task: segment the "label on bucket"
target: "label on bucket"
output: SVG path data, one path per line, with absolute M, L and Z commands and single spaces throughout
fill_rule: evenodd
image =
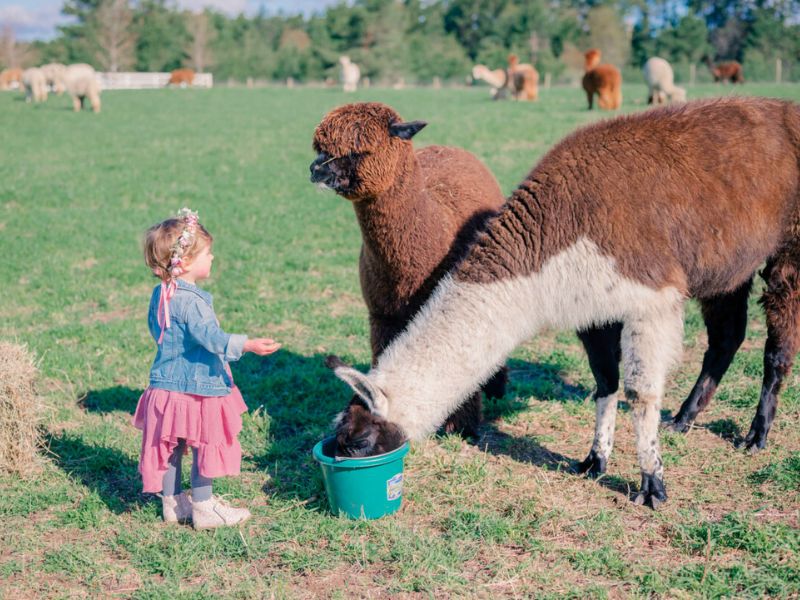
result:
M 404 474 L 400 473 L 387 480 L 387 500 L 390 501 L 396 500 L 402 496 L 403 486 L 403 475 Z

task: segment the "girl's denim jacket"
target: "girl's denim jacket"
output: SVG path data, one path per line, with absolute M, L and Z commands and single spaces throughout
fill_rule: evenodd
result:
M 150 387 L 204 396 L 223 396 L 230 393 L 233 384 L 226 362 L 238 360 L 242 355 L 247 336 L 239 334 L 230 334 L 222 331 L 213 310 L 212 295 L 196 286 L 178 279 L 177 288 L 169 303 L 170 327 L 166 329 L 150 372 Z M 157 341 L 161 333 L 161 327 L 158 321 L 158 311 L 161 292 L 160 283 L 153 291 L 149 307 L 148 324 L 152 336 Z

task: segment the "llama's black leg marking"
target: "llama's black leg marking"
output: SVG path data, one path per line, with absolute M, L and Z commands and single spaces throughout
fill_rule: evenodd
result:
M 602 327 L 594 327 L 577 333 L 587 353 L 589 361 L 597 386 L 595 394 L 596 408 L 596 423 L 594 440 L 587 458 L 576 466 L 577 473 L 587 473 L 594 478 L 605 473 L 613 446 L 617 400 L 617 393 L 619 386 L 620 339 L 622 328 L 622 323 L 613 323 Z
M 800 327 L 797 323 L 800 319 L 800 284 L 800 242 L 785 248 L 767 264 L 762 276 L 767 283 L 767 288 L 761 300 L 767 318 L 768 334 L 765 346 L 764 363 L 764 374 L 759 404 L 748 434 L 736 447 L 747 449 L 752 454 L 766 447 L 768 434 L 776 413 L 778 398 L 784 378 L 789 374 L 796 354 L 800 348 Z
M 654 474 L 647 474 L 643 473 L 640 490 L 633 499 L 634 504 L 639 505 L 643 505 L 649 502 L 650 506 L 654 509 L 656 509 L 667 500 L 667 496 L 664 484 L 663 479 Z
M 691 392 L 680 408 L 673 421 L 668 428 L 681 433 L 688 431 L 698 414 L 706 408 L 714 394 L 720 381 L 729 367 L 739 347 L 744 340 L 747 321 L 747 306 L 749 293 L 752 286 L 752 278 L 733 292 L 712 298 L 700 300 L 701 307 L 708 334 L 708 348 L 704 356 L 701 372 Z

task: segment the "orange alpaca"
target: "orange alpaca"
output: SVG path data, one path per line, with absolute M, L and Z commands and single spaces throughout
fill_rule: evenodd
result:
M 0 72 L 0 90 L 10 89 L 12 83 L 16 81 L 18 85 L 21 85 L 22 79 L 22 69 L 18 68 L 9 68 Z
M 714 65 L 709 57 L 706 55 L 705 60 L 711 72 L 715 82 L 722 82 L 729 81 L 732 83 L 744 83 L 743 68 L 739 62 L 734 60 L 722 62 Z
M 524 63 L 520 64 L 518 58 L 514 53 L 508 56 L 508 69 L 507 86 L 517 100 L 528 100 L 535 101 L 538 97 L 538 83 L 539 75 L 535 68 L 530 64 Z
M 609 64 L 600 64 L 601 52 L 596 49 L 591 49 L 585 53 L 585 74 L 582 81 L 583 87 L 587 94 L 588 108 L 593 109 L 593 95 L 598 94 L 598 104 L 601 109 L 608 110 L 615 110 L 621 107 L 622 99 L 622 94 L 621 90 L 622 76 L 617 68 Z
M 195 76 L 194 70 L 186 68 L 188 69 L 176 69 L 171 72 L 171 75 L 167 85 L 172 85 L 191 86 Z

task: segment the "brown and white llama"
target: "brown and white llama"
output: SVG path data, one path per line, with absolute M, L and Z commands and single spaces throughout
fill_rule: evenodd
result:
M 744 84 L 743 67 L 739 62 L 734 60 L 721 62 L 715 65 L 707 55 L 705 61 L 713 77 L 715 82 L 728 82 Z
M 618 110 L 622 103 L 622 77 L 620 72 L 615 66 L 608 64 L 600 64 L 601 52 L 596 49 L 590 49 L 585 54 L 585 73 L 582 80 L 582 85 L 587 95 L 589 111 L 593 108 L 593 95 L 598 94 L 598 107 L 604 110 Z
M 421 121 L 403 122 L 399 114 L 384 104 L 371 102 L 349 104 L 336 108 L 325 116 L 314 132 L 313 148 L 318 154 L 310 167 L 312 182 L 325 185 L 352 202 L 362 234 L 362 247 L 359 264 L 362 293 L 368 310 L 373 365 L 384 350 L 405 327 L 429 296 L 437 282 L 465 252 L 477 229 L 503 205 L 504 197 L 494 176 L 475 156 L 457 147 L 430 146 L 415 151 L 411 138 L 426 125 Z M 470 399 L 445 425 L 446 430 L 474 434 L 481 418 L 481 393 L 473 390 Z M 504 394 L 505 371 L 501 370 L 485 388 L 487 394 L 498 397 Z M 368 414 L 358 401 L 349 415 L 353 420 Z
M 634 501 L 656 507 L 666 500 L 658 427 L 666 377 L 681 352 L 684 303 L 687 298 L 712 299 L 741 290 L 765 260 L 763 300 L 768 328 L 761 399 L 745 443 L 762 446 L 775 415 L 777 396 L 800 345 L 800 105 L 788 101 L 748 98 L 727 98 L 659 108 L 594 124 L 565 137 L 538 163 L 476 240 L 463 260 L 446 275 L 403 333 L 389 345 L 366 376 L 331 356 L 327 362 L 370 408 L 374 424 L 353 439 L 344 422 L 339 424 L 340 443 L 379 443 L 389 428 L 413 440 L 429 434 L 473 391 L 493 373 L 515 347 L 546 327 L 582 329 L 620 321 L 625 395 L 631 405 L 642 484 Z M 598 400 L 595 440 L 590 454 L 611 452 L 617 403 L 616 395 Z
M 525 63 L 519 63 L 519 59 L 514 53 L 508 56 L 507 85 L 516 99 L 521 100 L 536 101 L 538 97 L 538 84 L 539 76 L 538 72 L 531 64 Z

